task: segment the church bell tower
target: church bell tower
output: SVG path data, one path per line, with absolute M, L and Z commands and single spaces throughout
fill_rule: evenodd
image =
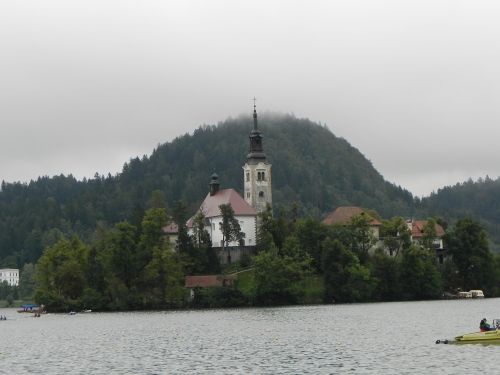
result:
M 250 144 L 249 152 L 247 156 L 247 161 L 243 167 L 244 173 L 244 200 L 257 210 L 257 214 L 265 211 L 267 204 L 272 205 L 272 184 L 271 165 L 267 160 L 266 156 L 263 150 L 262 135 L 258 128 L 258 125 L 255 98 L 254 99 L 253 124 L 253 128 L 249 136 Z

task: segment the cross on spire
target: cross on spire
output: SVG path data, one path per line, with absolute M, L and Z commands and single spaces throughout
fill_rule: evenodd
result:
M 256 104 L 256 100 L 257 100 L 254 95 L 253 101 L 254 103 L 254 110 L 253 114 L 254 124 L 254 131 L 257 131 L 258 127 L 257 123 L 257 119 Z

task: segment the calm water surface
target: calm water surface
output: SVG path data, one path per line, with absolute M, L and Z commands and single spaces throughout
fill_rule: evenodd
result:
M 435 345 L 435 339 L 451 338 L 458 334 L 476 331 L 481 318 L 500 318 L 500 299 L 314 306 L 278 308 L 163 312 L 101 313 L 79 314 L 74 316 L 55 314 L 34 318 L 11 309 L 0 309 L 0 314 L 7 315 L 9 320 L 0 322 L 0 374 L 234 374 L 243 373 L 272 374 L 451 374 L 500 373 L 499 357 L 500 346 L 471 344 L 467 345 Z

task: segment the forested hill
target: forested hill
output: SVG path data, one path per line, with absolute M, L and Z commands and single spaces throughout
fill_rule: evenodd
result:
M 421 201 L 420 210 L 430 215 L 434 215 L 444 217 L 448 220 L 453 220 L 467 216 L 479 220 L 487 230 L 494 243 L 496 251 L 500 251 L 500 178 L 495 180 L 486 177 L 475 182 L 471 180 L 451 186 L 440 189 Z
M 242 117 L 237 119 L 230 119 L 216 126 L 202 126 L 189 135 L 182 136 L 169 143 L 162 144 L 148 157 L 131 159 L 116 176 L 97 176 L 93 179 L 78 181 L 71 176 L 42 177 L 28 184 L 3 183 L 0 195 L 0 266 L 18 265 L 38 259 L 44 246 L 53 242 L 59 233 L 76 233 L 87 239 L 92 236 L 97 226 L 107 226 L 126 219 L 135 224 L 150 203 L 153 190 L 161 190 L 170 208 L 177 200 L 183 200 L 193 212 L 206 195 L 211 172 L 219 173 L 222 188 L 233 187 L 241 192 L 243 181 L 243 167 L 248 149 L 248 136 L 252 126 L 251 117 Z M 318 217 L 339 205 L 356 205 L 375 209 L 384 217 L 395 215 L 412 215 L 413 197 L 409 192 L 385 181 L 368 160 L 345 140 L 334 135 L 327 128 L 305 119 L 299 119 L 289 115 L 264 115 L 259 118 L 259 126 L 264 136 L 264 149 L 273 167 L 273 198 L 276 208 L 298 203 L 302 212 Z

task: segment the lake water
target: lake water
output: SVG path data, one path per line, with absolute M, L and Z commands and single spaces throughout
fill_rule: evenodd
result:
M 236 374 L 240 373 L 275 374 L 449 374 L 500 373 L 499 355 L 500 346 L 471 344 L 465 345 L 435 345 L 435 339 L 452 338 L 459 334 L 477 331 L 480 318 L 500 318 L 500 299 L 310 306 L 293 307 L 188 311 L 116 313 L 91 313 L 74 315 L 50 314 L 37 318 L 8 309 L 0 309 L 0 314 L 8 317 L 8 321 L 0 321 L 0 374 Z

